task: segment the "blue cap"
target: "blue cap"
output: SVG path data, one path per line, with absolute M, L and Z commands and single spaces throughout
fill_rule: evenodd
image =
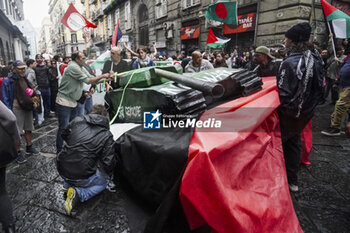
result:
M 17 60 L 13 62 L 13 67 L 26 67 L 25 63 L 20 60 Z

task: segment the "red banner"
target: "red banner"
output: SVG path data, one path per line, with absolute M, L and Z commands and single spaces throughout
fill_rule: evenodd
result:
M 195 25 L 195 26 L 182 27 L 181 30 L 181 34 L 180 32 L 181 38 L 181 40 L 194 39 L 198 38 L 199 36 L 200 31 L 200 27 L 199 25 Z
M 341 1 L 334 0 L 332 3 L 332 5 L 336 7 L 338 9 L 344 12 L 348 15 L 350 16 L 350 3 L 345 2 Z
M 254 31 L 256 26 L 256 14 L 254 13 L 251 13 L 247 14 L 238 16 L 238 25 L 230 25 L 224 24 L 223 30 L 223 34 L 229 34 L 240 33 L 248 31 Z

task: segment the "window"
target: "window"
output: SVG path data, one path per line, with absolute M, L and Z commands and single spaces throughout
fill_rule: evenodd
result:
M 186 9 L 189 7 L 196 6 L 194 5 L 199 5 L 201 1 L 199 0 L 183 0 L 183 8 Z
M 75 34 L 71 34 L 71 43 L 77 43 L 77 35 Z
M 146 5 L 145 4 L 141 4 L 138 10 L 138 21 L 140 24 L 145 23 L 148 19 L 148 9 Z
M 156 19 L 162 18 L 163 17 L 167 15 L 167 0 L 159 0 L 160 4 L 161 5 L 156 5 L 155 8 L 155 13 Z
M 111 36 L 113 31 L 112 24 L 112 16 L 110 13 L 107 17 L 107 32 L 108 36 Z
M 116 9 L 115 12 L 115 16 L 114 14 L 115 18 L 115 22 L 114 20 L 115 23 L 115 27 L 117 23 L 119 18 L 120 18 L 120 13 L 119 9 Z
M 125 4 L 125 28 L 126 30 L 131 29 L 131 14 L 130 1 L 127 1 Z
M 149 26 L 144 26 L 142 27 L 139 28 L 140 35 L 139 33 L 140 45 L 143 45 L 148 46 L 149 42 L 148 27 Z

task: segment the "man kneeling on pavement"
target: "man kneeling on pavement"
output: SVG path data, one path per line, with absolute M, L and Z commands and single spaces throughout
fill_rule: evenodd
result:
M 80 202 L 84 202 L 103 191 L 107 187 L 109 180 L 109 176 L 115 167 L 117 160 L 114 151 L 114 143 L 113 136 L 109 130 L 109 122 L 107 116 L 107 111 L 103 105 L 94 105 L 90 114 L 75 118 L 62 133 L 62 137 L 64 140 L 63 148 L 56 158 L 58 172 L 64 180 L 63 189 L 67 191 L 67 195 L 64 205 L 67 214 L 70 215 L 73 208 Z

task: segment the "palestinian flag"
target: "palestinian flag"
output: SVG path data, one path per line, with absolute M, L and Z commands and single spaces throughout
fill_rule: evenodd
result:
M 219 48 L 225 46 L 226 43 L 231 40 L 231 39 L 223 37 L 216 36 L 213 31 L 211 27 L 210 26 L 209 30 L 207 42 L 207 46 L 213 48 Z
M 332 27 L 332 32 L 336 38 L 350 38 L 350 16 L 345 13 L 341 11 L 324 0 L 321 0 L 322 5 L 325 16 L 328 23 L 330 22 L 330 24 Z
M 94 71 L 94 72 L 97 76 L 102 74 L 102 70 L 105 62 L 112 59 L 110 57 L 110 52 L 108 49 L 107 51 L 100 55 L 90 66 Z
M 276 110 L 279 105 L 278 91 L 275 77 L 266 77 L 261 91 L 248 96 L 229 101 L 206 111 L 200 116 L 200 120 L 204 122 L 214 118 L 222 122 L 222 131 L 213 130 L 206 130 L 196 127 L 193 131 L 180 128 L 147 130 L 140 125 L 136 126 L 129 123 L 111 125 L 111 131 L 116 141 L 115 152 L 118 156 L 119 160 L 117 171 L 122 182 L 126 182 L 135 193 L 143 200 L 155 207 L 156 211 L 150 219 L 143 233 L 159 233 L 163 227 L 174 206 L 184 211 L 189 226 L 192 230 L 205 226 L 209 226 L 212 232 L 228 233 L 237 232 L 251 232 L 254 228 L 261 232 L 279 233 L 284 232 L 302 233 L 289 193 L 280 134 L 278 116 Z
M 207 10 L 205 14 L 205 17 L 209 19 L 222 22 L 226 24 L 235 25 L 237 25 L 238 20 L 237 19 L 237 2 L 225 1 L 219 1 L 219 2 L 209 5 Z

